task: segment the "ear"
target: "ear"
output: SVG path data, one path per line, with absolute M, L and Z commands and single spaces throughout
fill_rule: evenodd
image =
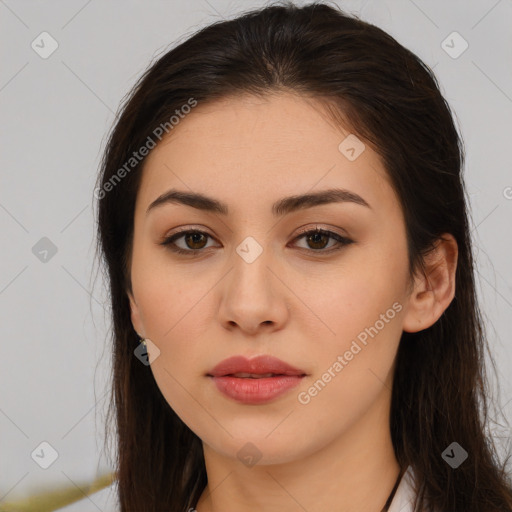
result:
M 403 323 L 403 330 L 407 332 L 416 332 L 426 329 L 435 323 L 449 306 L 455 295 L 455 277 L 457 265 L 458 251 L 457 243 L 452 234 L 445 233 L 435 242 L 435 248 L 424 257 L 425 269 L 421 276 L 415 278 L 414 289 L 410 296 L 406 314 Z
M 136 302 L 131 291 L 127 291 L 130 303 L 131 317 L 132 324 L 135 330 L 140 337 L 145 337 L 145 330 L 144 330 L 140 312 L 139 307 Z

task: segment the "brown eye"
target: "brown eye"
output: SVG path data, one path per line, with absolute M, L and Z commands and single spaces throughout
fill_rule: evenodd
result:
M 201 253 L 206 246 L 208 238 L 212 238 L 208 233 L 196 230 L 183 230 L 165 239 L 161 244 L 168 247 L 171 250 L 179 254 L 194 255 Z M 175 242 L 180 239 L 183 239 L 185 247 L 179 247 Z
M 189 248 L 194 249 L 202 249 L 206 242 L 206 237 L 204 233 L 196 232 L 192 232 L 185 235 L 184 234 L 184 238 L 185 242 Z
M 328 253 L 338 250 L 349 244 L 353 243 L 353 240 L 349 239 L 331 231 L 319 229 L 315 229 L 313 230 L 305 231 L 294 240 L 306 239 L 308 247 L 302 248 L 311 252 Z M 331 238 L 335 243 L 330 248 L 326 249 L 328 243 Z
M 310 245 L 310 247 L 312 242 L 312 248 L 315 249 L 324 249 L 325 247 L 329 242 L 330 236 L 323 233 L 317 232 L 312 233 L 306 236 L 306 239 Z

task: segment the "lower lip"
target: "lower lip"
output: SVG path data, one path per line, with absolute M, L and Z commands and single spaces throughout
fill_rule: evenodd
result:
M 238 402 L 245 404 L 261 404 L 266 403 L 280 396 L 299 385 L 303 377 L 296 375 L 291 376 L 281 375 L 281 376 L 262 378 L 239 378 L 231 376 L 213 377 L 212 378 L 218 389 L 222 393 L 226 396 Z

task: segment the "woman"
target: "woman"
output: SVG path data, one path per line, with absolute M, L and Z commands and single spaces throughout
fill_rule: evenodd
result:
M 384 31 L 318 2 L 304 7 L 274 5 L 207 27 L 161 57 L 140 79 L 124 106 L 108 142 L 97 187 L 99 248 L 106 264 L 111 291 L 114 352 L 112 411 L 115 415 L 119 507 L 121 511 L 199 511 L 291 510 L 479 512 L 512 511 L 512 486 L 485 431 L 487 407 L 483 354 L 486 346 L 475 290 L 465 191 L 462 179 L 463 147 L 448 106 L 429 67 Z

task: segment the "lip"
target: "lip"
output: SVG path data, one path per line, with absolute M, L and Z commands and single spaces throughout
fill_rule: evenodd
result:
M 238 373 L 249 373 L 261 375 L 268 373 L 291 376 L 305 375 L 304 371 L 296 368 L 275 357 L 266 355 L 263 355 L 248 359 L 243 356 L 237 356 L 231 357 L 222 361 L 213 368 L 208 374 L 215 377 L 221 377 Z
M 244 404 L 261 404 L 269 402 L 284 394 L 299 385 L 306 372 L 296 368 L 281 360 L 267 355 L 263 355 L 248 359 L 243 356 L 236 356 L 223 360 L 218 364 L 207 374 L 213 381 L 220 392 L 229 398 Z M 269 374 L 274 375 L 263 377 L 251 377 L 247 375 L 235 375 L 238 374 L 251 374 L 255 376 Z

